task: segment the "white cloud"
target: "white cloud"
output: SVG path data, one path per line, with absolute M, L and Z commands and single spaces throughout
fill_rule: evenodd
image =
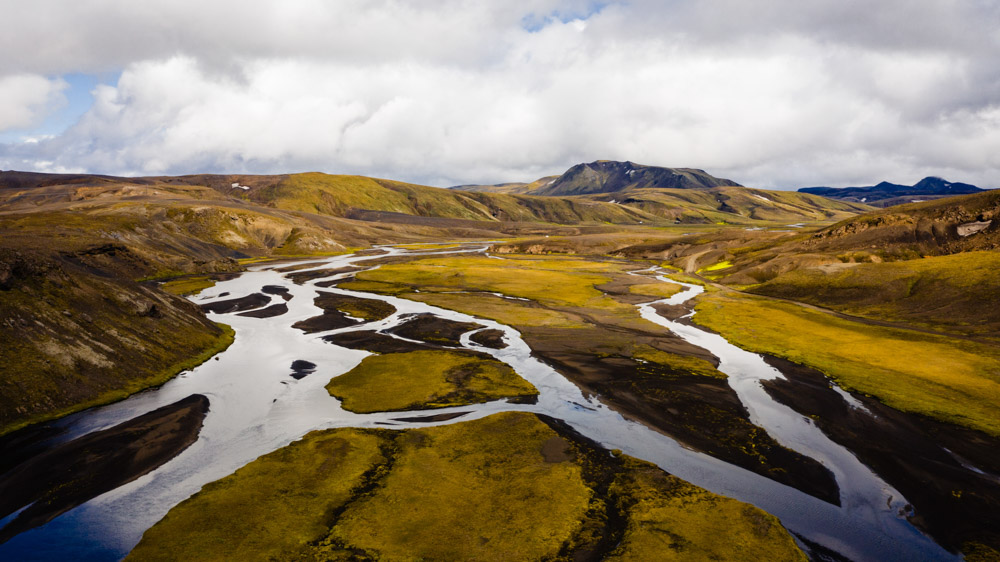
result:
M 50 113 L 66 102 L 62 92 L 68 85 L 63 81 L 30 74 L 21 74 L 8 76 L 0 76 L 0 132 L 13 129 L 24 129 L 37 125 Z
M 374 175 L 440 185 L 487 181 L 527 180 L 597 158 L 628 159 L 649 164 L 701 167 L 744 183 L 768 187 L 916 180 L 928 174 L 1000 187 L 1000 36 L 990 27 L 1000 13 L 997 1 L 891 0 L 875 3 L 846 0 L 746 2 L 731 0 L 611 3 L 562 0 L 503 2 L 365 0 L 281 2 L 131 2 L 107 0 L 86 5 L 8 2 L 12 33 L 0 36 L 0 49 L 22 55 L 0 59 L 0 74 L 123 71 L 117 85 L 97 88 L 94 107 L 66 133 L 30 144 L 0 146 L 0 168 L 83 168 L 101 173 L 285 172 L 311 170 Z M 43 22 L 52 43 L 29 49 L 29 38 Z

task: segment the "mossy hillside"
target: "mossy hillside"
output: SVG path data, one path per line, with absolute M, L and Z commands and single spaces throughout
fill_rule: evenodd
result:
M 164 282 L 160 286 L 161 289 L 169 293 L 180 296 L 192 295 L 214 286 L 216 282 L 215 280 L 203 275 L 195 275 L 174 279 Z
M 182 370 L 198 364 L 230 345 L 234 333 L 227 327 L 210 323 L 192 303 L 153 288 L 125 280 L 92 275 L 74 264 L 24 252 L 14 253 L 0 251 L 4 258 L 5 278 L 0 294 L 0 361 L 4 374 L 0 382 L 0 432 L 123 398 L 142 389 L 161 384 Z
M 732 186 L 707 189 L 629 189 L 623 192 L 591 196 L 587 198 L 598 201 L 615 200 L 626 206 L 638 209 L 660 218 L 685 224 L 725 224 L 767 226 L 782 226 L 791 223 L 831 223 L 872 209 L 865 205 L 832 200 L 822 197 L 794 192 L 758 190 Z
M 749 290 L 754 293 L 802 301 L 847 313 L 875 319 L 903 322 L 934 329 L 994 337 L 1000 335 L 1000 307 L 990 306 L 1000 293 L 1000 253 L 981 251 L 885 263 L 853 263 L 792 271 Z
M 372 210 L 420 216 L 495 222 L 504 221 L 574 224 L 582 222 L 628 224 L 655 221 L 656 217 L 631 209 L 609 204 L 560 198 L 537 197 L 465 192 L 417 185 L 369 177 L 308 173 L 289 176 L 278 185 L 252 194 L 256 201 L 282 209 L 339 216 L 349 216 L 353 210 Z
M 601 558 L 621 541 L 617 556 L 644 555 L 663 532 L 673 541 L 672 553 L 697 557 L 705 552 L 732 553 L 735 560 L 800 560 L 803 556 L 774 518 L 748 505 L 698 489 L 628 457 L 615 457 L 553 429 L 533 414 L 511 412 L 453 425 L 403 431 L 339 429 L 310 433 L 302 440 L 259 459 L 179 504 L 145 534 L 128 560 L 192 559 L 217 560 L 251 557 L 341 559 L 432 560 L 455 559 L 498 560 L 529 559 L 572 560 L 582 556 Z M 700 503 L 713 506 L 686 517 L 682 510 L 669 511 L 674 500 L 685 506 Z
M 792 271 L 806 269 L 833 272 L 842 264 L 920 261 L 928 256 L 939 256 L 995 250 L 1000 242 L 1000 193 L 985 192 L 875 210 L 817 230 L 808 227 L 776 238 L 765 238 L 751 243 L 723 242 L 720 235 L 711 236 L 716 240 L 710 245 L 693 244 L 678 251 L 692 257 L 701 256 L 695 266 L 702 267 L 720 259 L 731 259 L 735 267 L 725 270 L 721 282 L 736 286 L 747 286 L 771 281 Z M 970 236 L 960 236 L 957 228 L 964 223 L 991 220 L 992 226 Z M 780 282 L 773 287 L 774 291 L 795 290 L 795 285 L 811 283 L 805 279 L 790 279 L 787 285 Z M 920 306 L 908 312 L 904 305 L 902 313 L 919 312 Z M 681 265 L 677 259 L 672 262 Z
M 913 254 L 940 255 L 971 251 L 996 249 L 1000 238 L 1000 229 L 996 222 L 1000 215 L 1000 191 L 988 190 L 981 193 L 957 196 L 923 202 L 888 207 L 842 221 L 823 230 L 815 242 L 816 246 L 828 251 L 853 251 L 866 250 L 885 256 Z M 958 235 L 957 226 L 970 222 L 993 220 L 993 225 L 982 232 L 964 237 Z
M 868 325 L 805 309 L 797 305 L 741 296 L 712 293 L 701 298 L 694 321 L 718 332 L 737 345 L 751 351 L 767 353 L 818 369 L 832 377 L 843 387 L 874 396 L 893 408 L 919 414 L 1000 436 L 1000 350 L 995 346 L 907 330 Z
M 317 173 L 291 175 L 272 192 L 265 195 L 270 197 L 269 202 L 280 208 L 301 211 L 343 216 L 353 209 L 376 210 L 416 215 L 414 205 L 420 205 L 434 216 L 469 219 L 486 219 L 486 209 L 468 199 L 469 205 L 462 205 L 467 199 L 454 197 L 451 192 L 427 187 L 380 180 L 361 176 L 333 175 Z
M 0 231 L 4 232 L 4 245 L 21 249 L 29 248 L 51 252 L 78 252 L 113 243 L 127 248 L 136 258 L 133 270 L 120 272 L 131 278 L 162 277 L 187 273 L 230 271 L 238 269 L 233 257 L 269 254 L 283 247 L 301 253 L 331 252 L 344 249 L 354 238 L 349 231 L 337 232 L 315 225 L 300 217 L 265 209 L 260 211 L 213 204 L 171 201 L 157 204 L 132 201 L 88 203 L 64 209 L 7 215 L 0 219 Z M 290 241 L 293 233 L 300 233 L 301 243 Z
M 440 350 L 428 350 L 369 356 L 352 370 L 331 380 L 326 387 L 330 394 L 341 400 L 343 409 L 359 413 L 447 407 L 484 402 L 505 398 L 522 398 L 539 394 L 536 388 L 519 376 L 507 365 L 483 355 L 464 352 Z

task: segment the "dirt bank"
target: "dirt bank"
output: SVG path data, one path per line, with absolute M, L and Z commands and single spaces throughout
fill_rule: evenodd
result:
M 0 482 L 0 517 L 4 517 L 29 504 L 16 518 L 0 530 L 0 542 L 5 542 L 17 534 L 45 523 L 59 515 L 97 496 L 147 474 L 176 456 L 196 440 L 210 406 L 206 396 L 196 394 L 118 425 L 57 446 L 33 457 L 10 470 Z

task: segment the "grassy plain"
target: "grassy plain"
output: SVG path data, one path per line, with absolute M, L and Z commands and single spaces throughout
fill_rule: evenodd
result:
M 438 427 L 400 431 L 339 429 L 311 433 L 301 440 L 259 459 L 180 503 L 146 533 L 128 560 L 229 559 L 441 560 L 450 559 L 501 560 L 573 560 L 576 554 L 611 555 L 617 560 L 669 555 L 692 560 L 721 555 L 734 560 L 805 560 L 778 520 L 754 507 L 701 490 L 629 457 L 613 456 L 552 428 L 530 413 L 504 413 L 473 421 Z
M 341 400 L 343 409 L 358 413 L 446 407 L 476 403 L 505 398 L 514 398 L 538 395 L 537 389 L 516 374 L 508 365 L 492 359 L 455 351 L 429 350 L 369 356 L 354 369 L 331 380 L 326 387 L 331 394 Z
M 873 396 L 894 408 L 923 415 L 1000 436 L 1000 349 L 980 343 L 911 331 L 868 325 L 805 309 L 797 305 L 741 296 L 714 293 L 702 297 L 696 308 L 695 322 L 715 330 L 740 347 L 753 351 L 767 353 L 818 369 L 835 379 L 843 387 Z
M 497 292 L 514 297 L 528 299 L 553 306 L 578 306 L 602 309 L 620 308 L 616 302 L 594 287 L 610 281 L 609 274 L 622 272 L 622 264 L 559 256 L 539 257 L 506 257 L 500 260 L 477 256 L 430 258 L 404 264 L 385 265 L 376 270 L 359 273 L 357 279 L 408 285 L 423 292 L 441 292 L 473 288 L 482 291 Z

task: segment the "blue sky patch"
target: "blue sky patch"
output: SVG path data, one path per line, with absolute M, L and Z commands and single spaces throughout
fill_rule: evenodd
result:
M 17 129 L 0 132 L 0 143 L 19 143 L 28 138 L 34 138 L 61 134 L 74 124 L 93 106 L 94 100 L 92 92 L 98 84 L 116 85 L 121 75 L 121 71 L 112 73 L 92 74 L 73 73 L 60 76 L 69 86 L 63 91 L 66 102 L 45 118 L 42 123 L 31 129 Z
M 542 14 L 530 13 L 524 16 L 521 21 L 521 27 L 527 31 L 533 33 L 537 32 L 556 22 L 565 23 L 576 20 L 586 20 L 599 13 L 613 2 L 602 2 L 592 1 L 585 4 L 581 10 L 574 10 L 564 11 L 556 10 L 546 14 Z

